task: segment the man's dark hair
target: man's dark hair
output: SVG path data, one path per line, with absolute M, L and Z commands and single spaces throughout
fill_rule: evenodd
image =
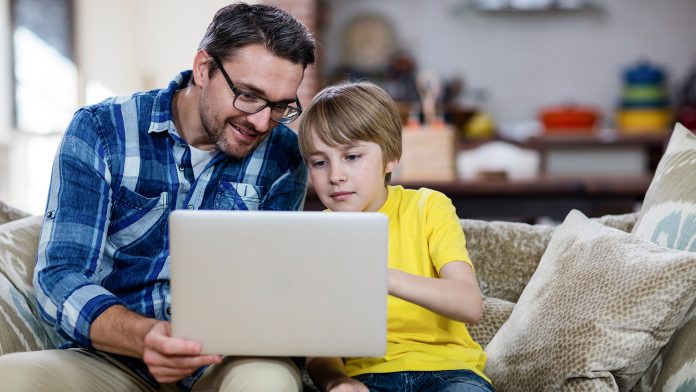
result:
M 223 61 L 233 57 L 237 50 L 248 45 L 257 44 L 263 45 L 267 50 L 276 56 L 290 61 L 295 64 L 300 64 L 304 67 L 315 62 L 315 53 L 316 43 L 310 31 L 299 21 L 288 13 L 273 6 L 261 4 L 234 3 L 219 10 L 214 17 L 198 47 L 199 50 L 204 49 L 213 57 L 217 57 Z M 210 75 L 217 70 L 216 62 L 211 62 Z

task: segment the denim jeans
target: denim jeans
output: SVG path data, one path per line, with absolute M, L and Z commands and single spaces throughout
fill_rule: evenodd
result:
M 450 371 L 409 371 L 389 373 L 374 373 L 359 375 L 353 378 L 365 384 L 371 392 L 491 392 L 495 392 L 490 383 L 473 372 L 468 370 L 452 370 Z

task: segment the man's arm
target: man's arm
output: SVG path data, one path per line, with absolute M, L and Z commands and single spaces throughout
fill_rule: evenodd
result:
M 83 109 L 77 113 L 67 130 L 56 156 L 53 169 L 48 203 L 39 248 L 34 278 L 35 290 L 42 315 L 64 337 L 83 347 L 92 347 L 105 351 L 144 359 L 156 379 L 161 382 L 172 382 L 189 375 L 199 367 L 219 361 L 219 356 L 199 356 L 201 349 L 198 343 L 170 337 L 169 323 L 148 318 L 128 310 L 120 299 L 101 286 L 101 272 L 111 267 L 104 265 L 103 254 L 112 203 L 110 160 L 109 151 L 102 137 L 102 129 L 96 117 L 91 111 Z
M 94 114 L 89 110 L 82 109 L 76 113 L 61 142 L 54 161 L 48 199 L 37 256 L 37 263 L 34 273 L 34 287 L 42 315 L 63 337 L 84 347 L 90 347 L 89 330 L 92 321 L 108 308 L 123 302 L 99 284 L 99 273 L 103 268 L 103 252 L 111 206 L 111 177 L 109 152 L 101 136 L 102 130 Z
M 202 346 L 198 342 L 171 337 L 170 323 L 145 317 L 129 310 L 123 306 L 117 305 L 109 308 L 100 315 L 92 324 L 90 331 L 91 340 L 94 347 L 103 351 L 140 358 L 146 363 L 150 372 L 158 382 L 165 383 L 174 382 L 192 374 L 195 370 L 202 366 L 218 363 L 222 360 L 219 355 L 201 355 Z

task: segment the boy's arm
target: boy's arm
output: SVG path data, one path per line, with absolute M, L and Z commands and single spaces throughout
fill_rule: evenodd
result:
M 460 261 L 453 261 L 444 265 L 440 271 L 440 278 L 432 278 L 415 275 L 395 269 L 389 269 L 389 294 L 420 306 L 454 320 L 469 323 L 476 323 L 481 317 L 483 304 L 482 297 L 478 282 L 472 269 L 467 263 Z
M 337 357 L 325 358 L 317 358 L 307 358 L 306 364 L 307 370 L 315 385 L 322 391 L 331 391 L 335 392 L 342 391 L 368 392 L 368 388 L 360 382 L 351 378 L 346 375 L 343 363 L 341 359 Z

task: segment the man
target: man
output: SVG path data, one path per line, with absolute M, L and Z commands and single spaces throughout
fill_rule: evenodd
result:
M 167 216 L 174 209 L 256 209 L 299 210 L 305 196 L 306 172 L 294 133 L 284 125 L 293 121 L 302 112 L 296 94 L 307 65 L 315 61 L 315 41 L 306 27 L 286 13 L 271 6 L 236 3 L 218 10 L 194 56 L 193 69 L 180 74 L 165 89 L 114 98 L 78 111 L 68 128 L 56 157 L 38 254 L 34 285 L 42 314 L 65 341 L 63 349 L 0 356 L 3 389 L 14 390 L 176 390 L 180 388 L 198 390 L 297 391 L 301 386 L 298 370 L 288 359 L 241 358 L 201 355 L 200 343 L 171 337 Z

